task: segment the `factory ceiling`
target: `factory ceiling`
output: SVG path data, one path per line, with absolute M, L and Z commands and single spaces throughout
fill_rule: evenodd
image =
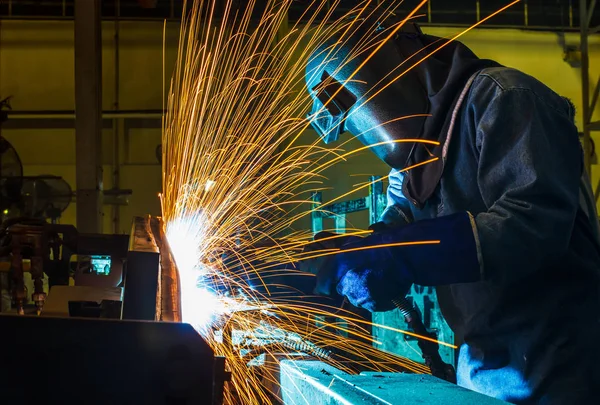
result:
M 525 0 L 496 17 L 486 26 L 538 28 L 559 31 L 579 28 L 579 0 Z M 441 25 L 470 25 L 507 4 L 509 0 L 459 0 L 453 1 L 431 0 L 428 6 L 423 8 L 423 16 L 420 21 L 424 24 Z M 102 16 L 107 19 L 113 19 L 117 16 L 122 19 L 177 19 L 181 17 L 184 0 L 104 0 L 102 4 Z M 7 0 L 0 3 L 0 19 L 73 19 L 73 0 Z M 296 0 L 290 10 L 290 20 L 295 21 L 299 19 L 314 0 Z M 340 14 L 359 4 L 360 0 L 342 0 L 339 9 Z M 412 10 L 418 2 L 417 0 L 406 0 L 398 10 L 400 14 Z M 600 25 L 600 12 L 597 8 L 592 19 L 591 26 Z M 233 0 L 234 4 L 244 5 L 245 0 Z M 267 0 L 257 0 L 257 4 L 265 3 Z

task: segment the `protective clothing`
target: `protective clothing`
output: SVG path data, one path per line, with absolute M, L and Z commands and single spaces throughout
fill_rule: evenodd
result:
M 459 385 L 514 403 L 582 404 L 594 402 L 594 383 L 600 381 L 598 369 L 599 351 L 593 340 L 600 338 L 599 312 L 600 246 L 597 237 L 597 215 L 594 208 L 583 204 L 583 196 L 590 194 L 586 179 L 582 179 L 582 155 L 570 103 L 533 78 L 513 69 L 491 68 L 477 73 L 464 92 L 466 97 L 452 112 L 456 126 L 447 135 L 445 152 L 441 157 L 444 172 L 434 194 L 420 209 L 405 198 L 405 175 L 394 170 L 390 175 L 388 216 L 400 222 L 403 216 L 416 220 L 439 217 L 466 210 L 474 214 L 483 266 L 484 282 L 437 287 L 440 306 L 449 325 L 465 341 L 460 350 L 458 370 Z
M 583 161 L 571 104 L 534 78 L 515 70 L 502 67 L 487 67 L 471 74 L 457 91 L 450 109 L 431 109 L 444 124 L 437 138 L 442 146 L 431 153 L 440 158 L 436 170 L 411 170 L 408 174 L 392 170 L 388 192 L 389 205 L 381 220 L 396 226 L 414 221 L 418 223 L 426 219 L 441 220 L 446 216 L 467 211 L 472 213 L 479 241 L 477 254 L 482 265 L 482 281 L 461 283 L 457 280 L 449 286 L 436 288 L 440 306 L 448 323 L 462 342 L 457 372 L 459 385 L 517 404 L 587 404 L 596 402 L 596 386 L 600 379 L 600 351 L 597 344 L 600 339 L 600 246 L 596 211 L 592 205 L 582 203 L 590 200 L 588 180 L 582 179 Z M 388 100 L 391 115 L 402 110 L 394 101 Z M 402 95 L 397 103 L 406 102 Z M 417 161 L 418 155 L 414 153 L 410 156 Z

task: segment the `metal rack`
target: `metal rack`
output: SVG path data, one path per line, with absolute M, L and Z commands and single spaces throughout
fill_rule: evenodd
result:
M 386 207 L 386 197 L 383 191 L 383 185 L 379 176 L 370 176 L 369 196 L 327 205 L 322 207 L 322 192 L 316 192 L 312 194 L 313 208 L 311 216 L 313 235 L 323 230 L 323 220 L 327 218 L 333 219 L 335 224 L 335 232 L 340 233 L 344 233 L 346 229 L 346 214 L 368 210 L 369 212 L 369 220 L 371 224 L 376 223 Z

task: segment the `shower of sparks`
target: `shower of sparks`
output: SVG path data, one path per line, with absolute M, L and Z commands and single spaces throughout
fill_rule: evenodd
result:
M 302 253 L 309 240 L 310 233 L 293 231 L 293 224 L 315 209 L 307 195 L 322 188 L 322 171 L 366 148 L 345 152 L 342 148 L 328 149 L 319 145 L 319 141 L 306 145 L 298 139 L 309 124 L 303 117 L 312 102 L 304 84 L 304 68 L 312 50 L 336 33 L 348 39 L 367 21 L 389 18 L 402 1 L 363 1 L 343 17 L 336 13 L 340 0 L 326 2 L 314 0 L 299 22 L 288 27 L 287 14 L 293 0 L 269 0 L 259 8 L 254 0 L 243 2 L 208 0 L 195 0 L 188 5 L 182 19 L 178 55 L 169 93 L 163 135 L 163 191 L 161 201 L 166 236 L 179 272 L 182 315 L 209 343 L 217 355 L 225 356 L 233 378 L 225 398 L 227 404 L 256 404 L 268 402 L 268 395 L 249 366 L 260 354 L 298 351 L 319 357 L 343 369 L 358 367 L 374 370 L 409 370 L 420 374 L 428 371 L 423 365 L 376 350 L 366 321 L 347 309 L 331 306 L 327 300 L 308 296 L 286 283 L 286 277 L 293 277 L 296 282 L 313 276 L 298 272 L 292 264 L 308 257 L 336 254 L 336 250 Z M 422 0 L 417 8 L 404 19 L 364 40 L 349 58 L 364 52 L 372 54 L 427 2 Z M 348 229 L 347 234 L 363 235 L 369 232 Z M 436 142 L 408 138 L 402 142 Z M 414 241 L 415 245 L 440 241 Z M 435 161 L 435 157 L 418 165 Z

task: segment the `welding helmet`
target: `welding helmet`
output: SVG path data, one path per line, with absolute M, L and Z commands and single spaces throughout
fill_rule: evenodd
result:
M 310 55 L 305 74 L 307 88 L 313 100 L 313 105 L 308 117 L 312 126 L 325 143 L 335 142 L 343 132 L 349 132 L 367 146 L 382 160 L 392 167 L 400 170 L 406 166 L 414 143 L 397 142 L 402 139 L 419 138 L 425 121 L 425 116 L 407 118 L 416 114 L 426 114 L 429 110 L 429 101 L 427 92 L 415 70 L 408 69 L 418 60 L 411 60 L 420 31 L 415 24 L 407 24 L 394 37 L 387 40 L 379 50 L 373 53 L 374 49 L 388 34 L 384 31 L 373 30 L 371 45 L 365 46 L 365 33 L 356 33 L 349 38 L 334 37 L 322 44 Z M 403 43 L 410 43 L 409 47 L 403 47 Z

